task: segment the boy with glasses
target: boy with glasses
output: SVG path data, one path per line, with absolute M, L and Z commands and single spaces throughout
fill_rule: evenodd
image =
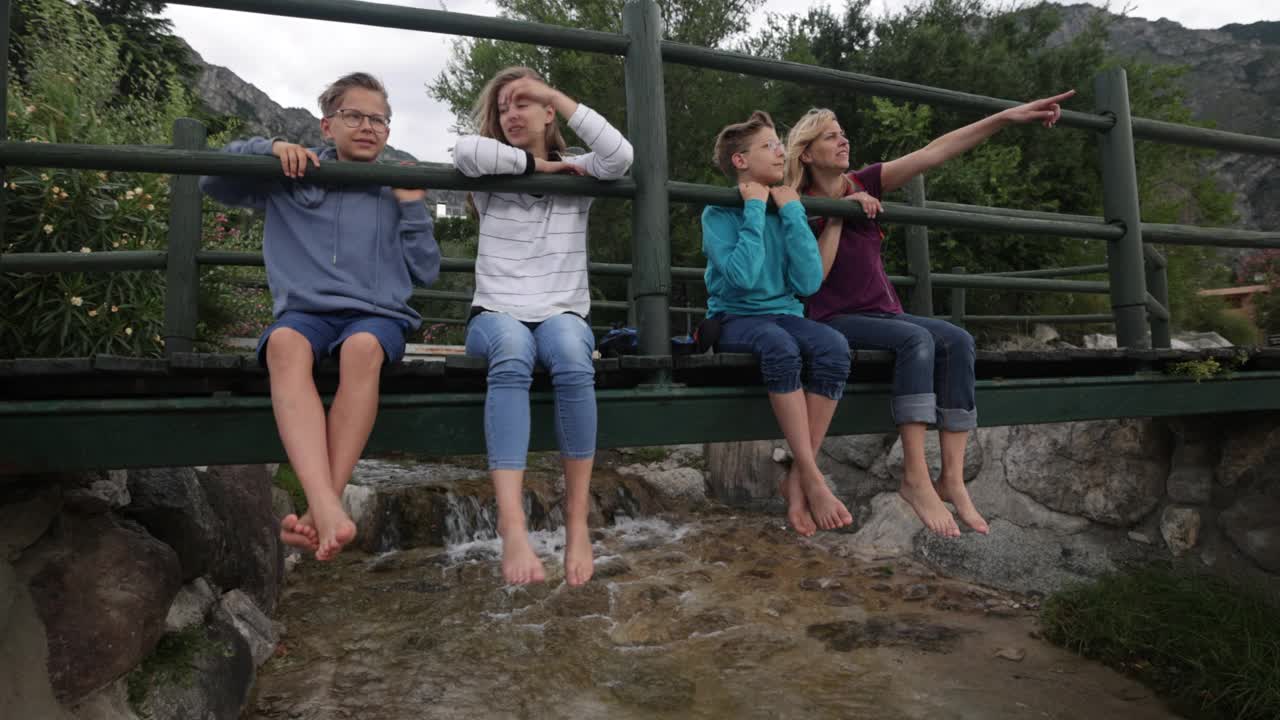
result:
M 314 551 L 318 560 L 329 560 L 355 537 L 356 528 L 339 500 L 371 431 L 377 411 L 380 369 L 402 358 L 407 330 L 418 328 L 421 316 L 407 304 L 414 284 L 431 285 L 439 274 L 440 254 L 422 189 L 396 189 L 374 186 L 323 186 L 303 181 L 308 162 L 318 167 L 322 161 L 375 162 L 387 143 L 391 112 L 385 89 L 375 77 L 356 72 L 333 82 L 319 98 L 322 131 L 332 147 L 310 149 L 278 139 L 253 138 L 230 143 L 223 151 L 251 155 L 273 155 L 280 158 L 284 178 L 202 177 L 201 189 L 225 204 L 265 211 L 264 257 L 276 320 L 263 334 L 257 349 L 259 362 L 269 369 L 273 409 L 282 443 L 306 494 L 310 510 L 300 519 L 293 514 L 282 520 L 281 537 L 286 543 Z M 339 358 L 340 384 L 327 416 L 313 379 L 313 366 L 327 354 Z

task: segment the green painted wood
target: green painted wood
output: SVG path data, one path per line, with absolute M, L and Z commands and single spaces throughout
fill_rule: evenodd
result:
M 626 309 L 634 308 L 641 355 L 669 356 L 671 338 L 669 303 L 672 276 L 669 225 L 667 126 L 661 43 L 663 24 L 657 3 L 652 0 L 627 0 L 623 8 L 623 31 L 630 39 L 624 66 L 628 135 L 635 157 L 631 172 L 636 184 L 632 221 L 633 254 L 632 295 Z M 649 381 L 660 385 L 671 380 L 665 369 L 655 369 Z
M 168 262 L 168 253 L 164 251 L 105 251 L 90 253 L 23 253 L 0 255 L 0 272 L 21 272 L 44 273 L 69 272 L 111 272 L 166 269 Z
M 1109 240 L 1119 238 L 1123 232 L 1120 228 L 1098 223 L 996 215 L 987 213 L 948 211 L 928 207 L 918 208 L 905 203 L 883 203 L 883 211 L 876 219 L 888 222 L 1002 232 Z M 708 204 L 724 206 L 742 206 L 741 196 L 731 188 L 670 181 L 668 188 L 672 201 L 696 204 Z M 809 214 L 861 218 L 866 217 L 858 204 L 836 199 L 808 197 L 800 199 Z M 4 154 L 0 147 L 0 160 Z
M 1122 67 L 1107 70 L 1095 77 L 1095 94 L 1100 112 L 1112 115 L 1117 120 L 1111 129 L 1099 136 L 1102 163 L 1104 211 L 1105 219 L 1123 229 L 1123 235 L 1107 246 L 1112 310 L 1115 316 L 1117 341 L 1121 347 L 1144 348 L 1151 347 L 1146 322 L 1146 286 L 1139 197 L 1133 134 L 1126 74 Z
M 341 23 L 501 40 L 615 55 L 622 55 L 627 49 L 627 38 L 617 34 L 501 18 L 351 0 L 177 0 L 176 4 L 329 21 Z M 271 22 L 260 18 L 247 18 L 247 22 Z M 358 28 L 345 28 L 340 31 L 358 32 Z
M 230 154 L 209 150 L 183 150 L 150 146 L 115 146 L 18 142 L 0 142 L 0 164 L 36 167 L 55 167 L 97 170 L 276 178 L 281 176 L 280 163 L 273 158 Z M 307 177 L 318 183 L 341 185 L 380 185 L 442 189 L 584 195 L 596 197 L 631 198 L 635 192 L 632 180 L 603 181 L 591 178 L 554 175 L 467 177 L 450 168 L 427 165 L 408 166 L 346 162 L 331 162 L 308 170 Z
M 911 313 L 927 317 L 933 315 L 933 288 L 930 276 L 930 266 L 928 228 L 923 225 L 912 225 L 907 227 L 906 244 L 908 271 L 916 282 L 910 293 L 909 308 Z M 909 205 L 918 208 L 926 207 L 925 184 L 923 175 L 916 175 L 906 186 Z
M 0 475 L 107 468 L 283 461 L 268 397 L 147 400 L 49 401 L 34 403 L 0 403 L 0 436 L 12 440 L 0 462 Z M 1126 417 L 1161 417 L 1280 409 L 1280 372 L 1238 373 L 1230 379 L 1196 381 L 1165 376 L 989 381 L 978 382 L 978 403 L 982 425 L 991 426 Z M 666 388 L 598 391 L 600 447 L 608 447 L 777 438 L 779 433 L 763 388 Z M 483 393 L 384 396 L 366 455 L 483 453 Z M 833 435 L 892 431 L 889 384 L 851 384 L 832 424 Z M 532 392 L 532 450 L 555 448 L 552 393 Z
M 1011 277 L 1048 278 L 1069 277 L 1083 275 L 1090 275 L 1107 273 L 1109 268 L 1105 263 L 1089 265 L 1033 270 L 982 273 L 989 277 Z
M 1145 264 L 1146 281 L 1149 292 L 1155 302 L 1166 311 L 1163 316 L 1159 316 L 1154 313 L 1149 313 L 1149 317 L 1152 346 L 1158 348 L 1170 348 L 1172 343 L 1171 332 L 1171 324 L 1168 316 L 1169 305 L 1167 271 L 1166 265 L 1152 262 L 1149 255 Z
M 950 321 L 959 327 L 964 328 L 966 311 L 965 307 L 966 301 L 966 289 L 962 286 L 952 286 L 950 294 Z M 961 276 L 965 274 L 965 269 L 962 267 L 953 267 L 953 275 Z
M 1133 118 L 1133 137 L 1140 139 L 1215 149 L 1221 151 L 1268 155 L 1280 155 L 1280 138 L 1269 138 L 1206 128 L 1201 128 L 1145 118 Z
M 201 241 L 202 225 L 201 221 L 202 195 L 198 185 L 199 177 L 195 175 L 174 175 L 170 181 L 170 216 L 169 220 L 164 331 L 164 345 L 166 353 L 193 351 L 198 317 L 199 269 L 196 257 Z M 189 118 L 179 118 L 174 122 L 173 135 L 175 149 L 193 150 L 205 147 L 207 134 L 204 124 Z
M 1110 323 L 1114 321 L 1114 316 L 1110 314 L 1066 314 L 1062 315 L 965 315 L 965 321 L 969 323 L 1048 323 L 1091 324 Z
M 761 58 L 740 53 L 667 41 L 662 44 L 663 59 L 668 62 L 781 80 L 857 93 L 976 111 L 987 114 L 1013 107 L 1024 102 L 994 98 L 798 63 Z M 1099 130 L 1110 128 L 1110 119 L 1100 115 L 1068 110 L 1063 113 L 1060 123 L 1065 126 Z
M 1104 282 L 979 275 L 934 273 L 931 278 L 936 287 L 949 288 L 988 289 L 1105 294 L 1109 293 L 1109 284 Z
M 1263 249 L 1280 248 L 1280 231 L 1254 231 L 1225 228 L 1215 228 L 1149 223 L 1142 223 L 1144 241 L 1174 245 L 1185 245 Z

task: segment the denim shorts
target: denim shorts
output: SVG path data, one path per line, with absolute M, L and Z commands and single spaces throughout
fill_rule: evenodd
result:
M 405 334 L 410 329 L 407 321 L 355 311 L 316 313 L 297 311 L 286 311 L 262 334 L 257 347 L 257 356 L 260 364 L 266 368 L 266 350 L 269 337 L 276 329 L 289 328 L 302 334 L 310 342 L 316 362 L 329 355 L 336 355 L 343 342 L 356 333 L 367 332 L 376 337 L 385 353 L 387 364 L 398 362 L 403 356 L 406 345 Z

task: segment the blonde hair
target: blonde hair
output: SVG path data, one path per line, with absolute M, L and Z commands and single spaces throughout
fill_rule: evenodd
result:
M 801 156 L 822 133 L 825 124 L 836 119 L 835 112 L 824 108 L 812 108 L 797 121 L 787 135 L 784 183 L 799 192 L 804 192 L 812 183 L 811 170 L 801 160 Z
M 725 126 L 717 136 L 713 152 L 713 163 L 731 180 L 737 180 L 738 176 L 737 168 L 733 165 L 732 158 L 735 154 L 747 151 L 751 140 L 759 131 L 766 128 L 773 129 L 775 125 L 770 115 L 766 111 L 755 110 L 746 121 Z
M 346 93 L 351 89 L 359 88 L 380 94 L 387 107 L 388 118 L 391 114 L 391 109 L 385 87 L 377 78 L 370 74 L 361 72 L 355 72 L 341 77 L 326 88 L 318 98 L 318 103 L 322 117 L 330 117 L 337 111 Z
M 500 71 L 485 84 L 473 108 L 471 119 L 474 130 L 481 136 L 496 139 L 509 144 L 501 126 L 498 104 L 498 97 L 502 87 L 515 80 L 526 77 L 545 82 L 537 72 L 529 68 L 520 66 L 511 66 Z M 545 132 L 546 151 L 563 155 L 568 146 L 562 135 L 558 123 L 553 119 L 547 126 Z

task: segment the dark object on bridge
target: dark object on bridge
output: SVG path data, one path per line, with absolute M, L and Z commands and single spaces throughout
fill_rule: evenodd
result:
M 718 342 L 721 332 L 721 324 L 722 322 L 720 317 L 708 317 L 700 322 L 693 335 L 696 345 L 696 349 L 698 353 L 705 353 L 713 349 Z
M 608 358 L 639 353 L 639 338 L 638 331 L 631 327 L 619 327 L 611 330 L 598 342 L 597 348 L 602 357 Z

